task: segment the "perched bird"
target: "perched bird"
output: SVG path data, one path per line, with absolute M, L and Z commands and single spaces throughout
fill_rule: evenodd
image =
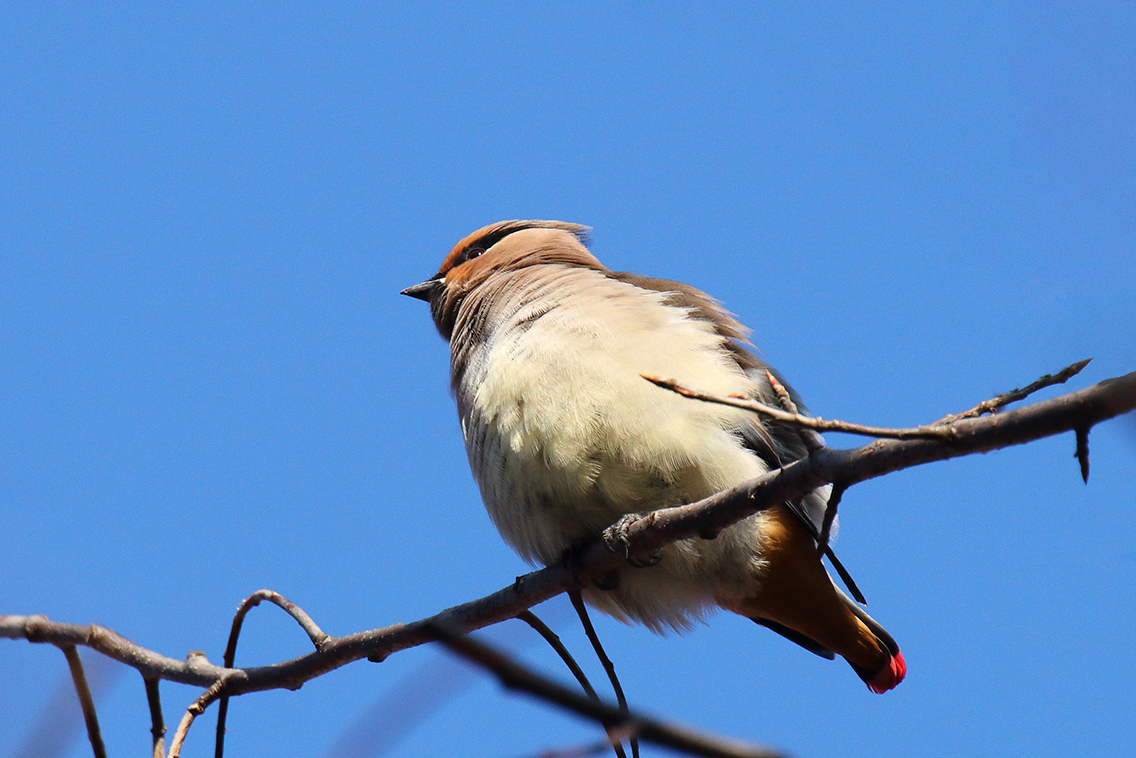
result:
M 758 476 L 807 454 L 800 430 L 741 410 L 682 398 L 643 379 L 643 374 L 665 377 L 721 396 L 736 393 L 774 404 L 778 403 L 766 373 L 768 366 L 747 349 L 746 329 L 709 296 L 685 284 L 608 270 L 586 249 L 588 227 L 555 221 L 509 220 L 487 226 L 462 239 L 444 260 L 435 276 L 402 292 L 429 303 L 435 326 L 450 345 L 451 379 L 469 462 L 489 514 L 504 539 L 527 560 L 550 565 L 627 514 L 690 503 Z M 667 545 L 657 566 L 622 569 L 613 590 L 586 589 L 587 602 L 624 621 L 639 621 L 655 631 L 685 628 L 716 606 L 741 614 L 826 658 L 842 655 L 873 692 L 886 692 L 905 678 L 905 662 L 892 636 L 835 586 L 819 559 L 814 537 L 831 488 L 822 488 L 798 502 L 774 507 L 734 524 L 712 540 L 690 539 Z

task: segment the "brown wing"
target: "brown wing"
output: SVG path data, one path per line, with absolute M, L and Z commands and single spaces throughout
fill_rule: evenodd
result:
M 626 272 L 606 272 L 611 278 L 645 289 L 665 294 L 667 304 L 686 309 L 710 323 L 723 338 L 734 359 L 756 385 L 755 400 L 779 408 L 780 402 L 765 372 L 771 372 L 787 390 L 800 413 L 807 414 L 807 409 L 791 385 L 775 370 L 751 351 L 752 343 L 748 340 L 749 329 L 736 320 L 715 298 L 691 286 L 675 281 L 645 277 Z M 755 415 L 753 423 L 742 430 L 743 443 L 773 470 L 808 455 L 802 429 L 770 418 L 761 419 Z M 828 496 L 814 491 L 799 501 L 785 503 L 786 507 L 798 518 L 815 540 L 818 539 Z M 826 554 L 837 572 L 857 601 L 866 602 L 856 583 L 832 550 L 828 547 Z

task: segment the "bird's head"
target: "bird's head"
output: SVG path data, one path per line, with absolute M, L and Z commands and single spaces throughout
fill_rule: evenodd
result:
M 603 270 L 604 266 L 586 249 L 589 227 L 567 222 L 539 220 L 507 220 L 483 227 L 458 242 L 443 261 L 437 273 L 430 279 L 402 290 L 401 293 L 430 303 L 433 321 L 444 338 L 450 339 L 459 310 L 467 295 L 483 285 L 493 286 L 489 281 L 494 274 L 518 270 L 529 266 L 545 264 L 562 264 Z

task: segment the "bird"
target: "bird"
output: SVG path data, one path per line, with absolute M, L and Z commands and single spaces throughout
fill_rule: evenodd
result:
M 740 395 L 777 405 L 770 374 L 788 386 L 751 348 L 748 330 L 713 297 L 687 284 L 607 269 L 588 249 L 590 226 L 550 220 L 505 220 L 481 228 L 457 242 L 433 277 L 400 292 L 428 303 L 436 329 L 449 344 L 451 385 L 469 463 L 488 514 L 505 542 L 532 564 L 553 565 L 624 517 L 697 501 L 808 455 L 801 429 L 735 408 L 689 400 L 646 381 L 644 375 L 672 378 L 685 385 L 720 395 Z M 796 502 L 777 505 L 733 524 L 712 539 L 693 538 L 666 545 L 656 566 L 621 568 L 614 587 L 588 587 L 582 592 L 587 603 L 624 622 L 639 622 L 655 632 L 684 631 L 719 608 L 742 615 L 826 659 L 841 655 L 873 693 L 887 692 L 904 680 L 907 665 L 892 636 L 834 584 L 818 556 L 816 537 L 832 487 L 826 485 Z

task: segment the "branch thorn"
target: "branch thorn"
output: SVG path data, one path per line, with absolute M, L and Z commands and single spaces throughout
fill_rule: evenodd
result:
M 1074 457 L 1078 460 L 1083 481 L 1087 484 L 1089 476 L 1089 450 L 1088 446 L 1089 432 L 1090 427 L 1084 426 L 1076 428 L 1076 451 Z

